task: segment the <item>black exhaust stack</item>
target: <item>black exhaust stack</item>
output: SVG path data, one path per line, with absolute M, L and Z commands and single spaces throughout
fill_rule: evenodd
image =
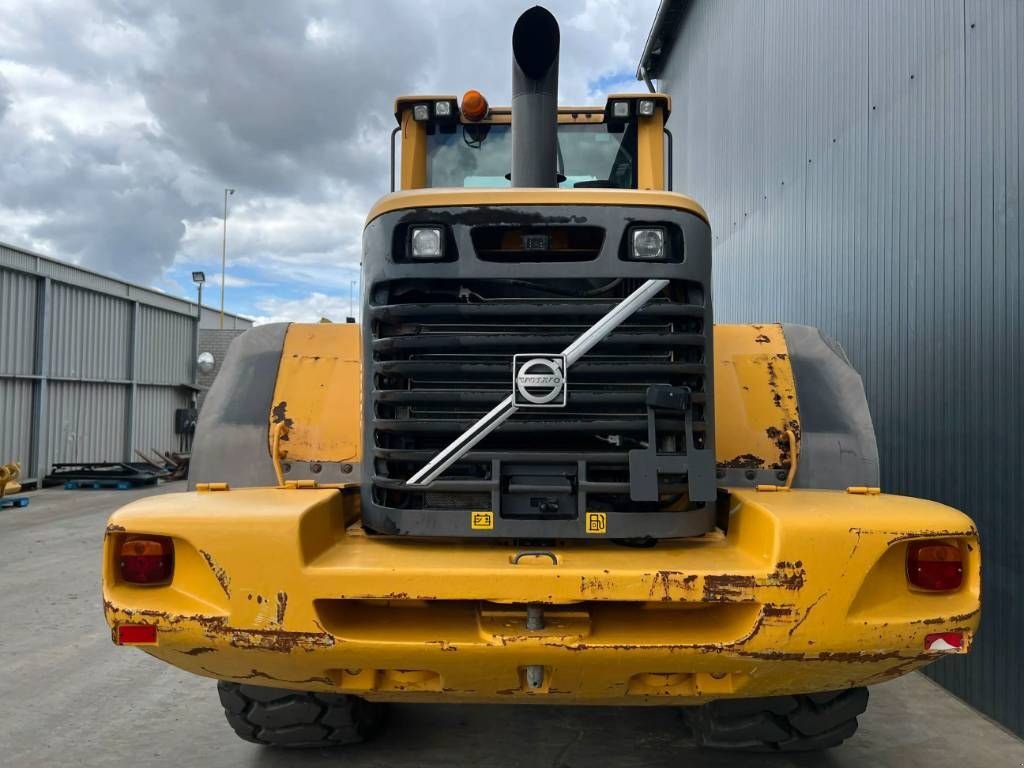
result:
M 538 5 L 522 13 L 513 29 L 512 150 L 511 183 L 513 187 L 557 187 L 557 121 L 558 69 L 560 33 L 557 21 L 550 12 Z

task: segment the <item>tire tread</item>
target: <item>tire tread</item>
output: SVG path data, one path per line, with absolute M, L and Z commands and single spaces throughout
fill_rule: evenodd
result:
M 858 726 L 857 717 L 865 711 L 868 700 L 868 688 L 860 687 L 845 690 L 788 696 L 779 696 L 756 699 L 718 700 L 686 711 L 686 717 L 700 747 L 736 751 L 781 752 L 815 751 L 837 746 L 854 734 Z
M 336 747 L 360 742 L 372 736 L 382 721 L 383 705 L 370 702 L 346 694 L 326 694 L 278 689 L 222 681 L 218 681 L 218 692 L 228 723 L 240 738 L 254 743 L 271 746 L 315 748 Z

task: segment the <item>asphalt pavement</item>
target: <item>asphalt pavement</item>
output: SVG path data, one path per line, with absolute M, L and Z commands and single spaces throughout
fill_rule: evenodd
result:
M 143 495 L 184 489 L 178 483 L 146 491 L 79 491 L 47 490 L 31 493 L 28 508 L 0 510 L 0 766 L 104 766 L 315 766 L 460 768 L 466 766 L 571 768 L 618 767 L 792 766 L 928 768 L 1024 765 L 1024 742 L 978 714 L 919 673 L 872 689 L 871 702 L 857 735 L 837 750 L 806 756 L 740 755 L 698 752 L 675 709 L 654 708 L 394 705 L 384 732 L 375 742 L 338 751 L 285 752 L 241 742 L 224 722 L 213 681 L 188 675 L 137 650 L 115 648 L 103 618 L 99 582 L 101 544 L 106 516 L 118 506 Z

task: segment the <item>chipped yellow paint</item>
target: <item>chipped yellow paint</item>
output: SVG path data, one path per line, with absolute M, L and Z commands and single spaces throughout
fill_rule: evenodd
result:
M 276 447 L 281 460 L 315 462 L 357 462 L 360 456 L 361 397 L 360 330 L 356 324 L 290 324 L 285 338 L 269 420 L 268 439 L 271 451 Z
M 785 432 L 792 431 L 798 450 L 800 438 L 799 411 L 793 373 L 781 324 L 749 325 L 719 325 L 714 328 L 715 436 L 716 459 L 719 466 L 758 469 L 790 469 L 790 441 Z
M 959 630 L 971 638 L 979 621 L 980 559 L 976 530 L 967 516 L 937 503 L 890 495 L 851 495 L 843 491 L 731 492 L 729 529 L 637 552 L 599 539 L 553 544 L 545 557 L 504 542 L 455 546 L 444 540 L 405 540 L 366 536 L 352 520 L 358 509 L 358 491 L 310 488 L 167 494 L 138 500 L 111 516 L 104 545 L 103 593 L 107 623 L 156 623 L 160 642 L 146 653 L 199 675 L 296 689 L 355 693 L 377 700 L 652 704 L 701 702 L 715 697 L 772 695 L 839 688 L 888 680 L 942 657 L 923 648 L 926 634 Z M 939 597 L 909 590 L 904 573 L 907 542 L 917 537 L 957 541 L 965 553 L 965 585 Z M 170 585 L 142 588 L 119 582 L 115 566 L 122 539 L 133 532 L 170 536 L 175 544 L 175 575 Z M 527 664 L 545 667 L 545 686 L 531 692 L 521 672 Z M 526 603 L 544 604 L 543 630 L 525 629 Z

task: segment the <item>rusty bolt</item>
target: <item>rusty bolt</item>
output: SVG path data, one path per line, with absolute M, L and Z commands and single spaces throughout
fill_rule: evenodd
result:
M 315 462 L 310 465 L 310 471 L 314 474 L 319 474 L 322 469 L 322 464 Z
M 281 466 L 283 472 L 286 473 L 290 473 L 292 468 L 291 464 L 288 462 L 283 462 Z
M 721 479 L 725 478 L 726 474 L 725 470 L 720 468 L 716 470 L 716 478 Z
M 756 471 L 752 469 L 747 469 L 744 474 L 746 479 L 750 480 L 754 480 L 756 477 Z
M 343 463 L 341 466 L 341 472 L 344 474 L 350 474 L 353 470 L 353 465 L 349 463 Z
M 784 470 L 777 470 L 775 475 L 778 480 L 783 481 L 787 478 L 788 473 Z
M 543 608 L 540 604 L 532 603 L 527 605 L 527 615 L 526 626 L 527 630 L 536 631 L 544 629 L 545 626 L 543 614 Z

